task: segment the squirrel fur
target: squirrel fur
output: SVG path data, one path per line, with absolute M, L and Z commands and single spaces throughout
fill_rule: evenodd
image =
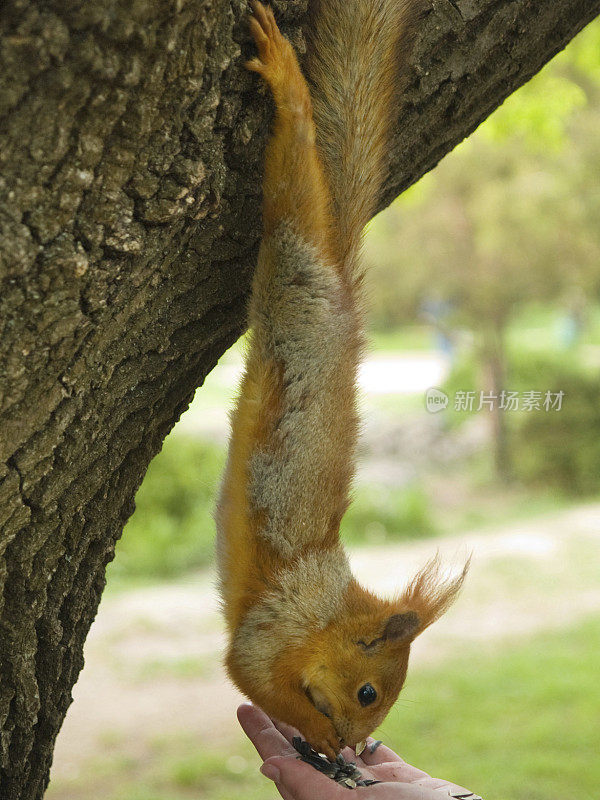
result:
M 442 579 L 435 558 L 392 600 L 380 599 L 353 579 L 339 536 L 340 522 L 349 502 L 357 436 L 356 373 L 363 346 L 360 255 L 362 229 L 375 212 L 386 173 L 390 123 L 410 45 L 427 0 L 321 0 L 312 7 L 304 77 L 292 47 L 279 31 L 271 9 L 255 1 L 249 23 L 259 54 L 245 65 L 266 80 L 275 101 L 274 126 L 266 149 L 263 191 L 263 234 L 249 307 L 250 340 L 240 395 L 233 415 L 228 460 L 216 513 L 220 589 L 229 638 L 226 662 L 229 675 L 242 692 L 270 716 L 296 727 L 316 750 L 333 759 L 343 746 L 359 743 L 382 722 L 404 684 L 411 641 L 442 614 L 458 593 L 467 569 L 454 580 Z

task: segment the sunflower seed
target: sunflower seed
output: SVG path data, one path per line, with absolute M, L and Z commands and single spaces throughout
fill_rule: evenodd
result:
M 331 762 L 323 755 L 316 752 L 307 741 L 303 740 L 299 737 L 293 737 L 292 742 L 293 747 L 298 753 L 298 758 L 333 780 L 349 789 L 369 785 L 379 781 L 364 781 L 362 775 L 355 762 L 347 762 L 341 754 L 337 755 L 335 761 Z
M 318 757 L 313 757 L 311 756 L 303 760 L 312 765 L 313 767 L 321 772 L 325 772 L 329 770 L 328 764 L 322 760 Z
M 382 741 L 381 740 L 377 740 L 370 745 L 369 748 L 370 753 L 373 754 L 376 750 L 382 743 Z
M 366 740 L 363 740 L 356 745 L 355 749 L 356 755 L 357 757 L 361 755 L 361 754 L 364 750 L 366 746 Z

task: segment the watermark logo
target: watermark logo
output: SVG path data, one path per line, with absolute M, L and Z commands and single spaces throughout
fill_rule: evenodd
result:
M 447 394 L 439 389 L 432 387 L 426 390 L 425 400 L 426 408 L 429 413 L 437 413 L 443 410 L 448 406 L 449 398 Z
M 555 392 L 549 391 L 502 391 L 498 393 L 483 391 L 478 392 L 458 390 L 453 395 L 453 407 L 455 411 L 492 411 L 496 409 L 503 411 L 543 411 L 548 412 L 561 410 L 565 393 L 561 391 Z M 436 413 L 448 407 L 450 398 L 447 394 L 433 387 L 426 390 L 425 401 L 427 412 Z

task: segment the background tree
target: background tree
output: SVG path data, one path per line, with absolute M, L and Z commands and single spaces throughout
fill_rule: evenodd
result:
M 243 0 L 213 3 L 191 0 L 103 0 L 89 5 L 70 0 L 6 0 L 0 16 L 0 468 L 0 798 L 39 799 L 47 783 L 54 741 L 71 699 L 71 689 L 82 666 L 82 647 L 104 587 L 104 572 L 149 461 L 219 356 L 244 328 L 244 306 L 260 233 L 260 174 L 270 107 L 242 66 L 249 49 Z M 404 107 L 390 151 L 390 174 L 382 195 L 382 206 L 427 171 L 600 11 L 600 0 L 486 0 L 482 2 L 437 0 L 423 30 Z M 282 0 L 274 4 L 286 31 L 301 51 L 306 0 Z
M 383 220 L 373 223 L 378 259 L 372 258 L 368 272 L 373 286 L 375 315 L 381 325 L 395 325 L 403 318 L 419 318 L 428 307 L 438 311 L 437 323 L 455 332 L 462 328 L 472 332 L 484 387 L 498 398 L 507 388 L 507 325 L 523 307 L 534 302 L 559 302 L 565 313 L 585 317 L 585 304 L 600 295 L 600 192 L 596 175 L 589 171 L 589 164 L 597 162 L 598 137 L 596 133 L 600 118 L 600 25 L 595 21 L 572 46 L 515 95 L 445 162 L 397 201 Z M 497 472 L 504 479 L 512 473 L 504 410 L 495 401 L 491 413 Z

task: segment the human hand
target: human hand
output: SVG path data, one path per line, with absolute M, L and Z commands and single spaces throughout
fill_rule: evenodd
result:
M 292 737 L 299 734 L 295 729 L 281 723 L 274 723 L 261 709 L 244 703 L 238 709 L 238 718 L 243 729 L 253 743 L 264 762 L 260 770 L 264 775 L 274 781 L 281 796 L 286 800 L 348 800 L 347 788 L 338 784 L 309 765 L 297 758 L 297 753 L 291 744 Z M 371 754 L 368 745 L 359 758 L 351 748 L 345 748 L 341 753 L 347 761 L 355 761 L 364 778 L 370 778 L 381 782 L 368 787 L 361 787 L 354 790 L 360 793 L 360 797 L 370 800 L 447 800 L 452 797 L 458 800 L 482 800 L 468 790 L 447 781 L 433 778 L 426 773 L 408 764 L 389 748 L 381 745 Z

